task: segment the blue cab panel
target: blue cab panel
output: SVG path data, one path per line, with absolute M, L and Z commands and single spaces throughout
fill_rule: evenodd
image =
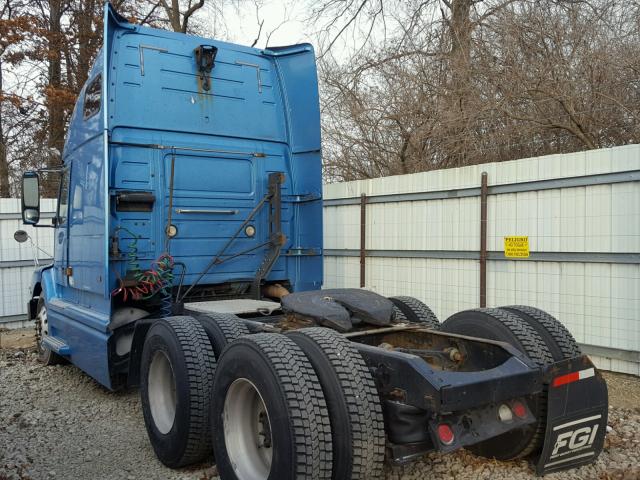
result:
M 278 173 L 285 175 L 281 190 L 281 231 L 285 239 L 279 255 L 265 280 L 285 284 L 293 291 L 320 289 L 322 280 L 322 228 L 320 118 L 314 49 L 308 44 L 262 50 L 130 24 L 107 3 L 105 7 L 104 43 L 72 114 L 65 146 L 58 222 L 55 233 L 55 265 L 38 273 L 36 283 L 42 287 L 49 311 L 51 334 L 66 345 L 70 360 L 108 388 L 113 386 L 113 314 L 123 303 L 117 292 L 135 265 L 143 270 L 152 268 L 165 252 L 184 268 L 183 290 L 191 285 L 256 208 L 257 212 L 249 224 L 256 230 L 253 236 L 241 232 L 225 252 L 226 256 L 249 251 L 212 267 L 198 283 L 214 287 L 252 281 L 265 257 L 271 236 L 269 208 L 260 206 L 269 191 L 269 174 Z M 195 50 L 203 46 L 216 49 L 213 69 L 203 74 Z M 145 205 L 123 208 L 120 200 L 130 194 L 146 196 Z M 168 241 L 166 233 L 169 224 L 177 234 Z

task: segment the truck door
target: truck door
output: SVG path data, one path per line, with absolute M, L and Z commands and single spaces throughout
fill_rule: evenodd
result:
M 56 215 L 54 220 L 56 225 L 54 237 L 55 252 L 54 253 L 54 277 L 60 292 L 63 299 L 70 300 L 69 281 L 69 276 L 67 275 L 68 259 L 68 232 L 69 190 L 71 170 L 70 165 L 63 169 L 61 174 Z

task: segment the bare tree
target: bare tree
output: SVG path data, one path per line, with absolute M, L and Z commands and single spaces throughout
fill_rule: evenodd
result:
M 15 150 L 15 140 L 31 126 L 29 115 L 29 101 L 19 95 L 21 86 L 24 85 L 24 77 L 18 82 L 19 76 L 13 74 L 8 86 L 5 71 L 21 68 L 25 59 L 25 54 L 21 45 L 31 27 L 30 20 L 25 13 L 25 5 L 21 2 L 14 0 L 5 0 L 0 9 L 0 197 L 9 197 L 11 193 L 11 165 L 15 159 L 13 154 Z
M 205 0 L 189 0 L 181 5 L 180 0 L 170 0 L 170 4 L 168 0 L 160 0 L 168 18 L 172 29 L 176 32 L 187 33 L 189 26 L 189 21 L 194 14 L 205 5 Z
M 362 29 L 362 22 L 382 22 L 375 2 L 353 3 L 327 0 L 314 10 L 314 22 L 320 22 L 321 44 L 326 45 L 321 65 L 325 173 L 330 180 L 364 178 L 601 147 L 640 141 L 638 121 L 640 113 L 638 71 L 640 42 L 639 3 L 611 0 L 531 2 L 454 0 L 407 2 L 404 6 L 385 1 L 386 30 L 383 37 L 367 47 L 368 29 Z M 347 23 L 360 30 L 360 44 L 346 62 L 335 61 L 332 50 Z
M 509 120 L 534 127 L 541 132 L 556 133 L 570 138 L 575 148 L 588 149 L 604 147 L 636 140 L 640 108 L 637 95 L 637 78 L 638 56 L 632 52 L 640 46 L 640 32 L 637 24 L 628 21 L 632 13 L 627 2 L 608 1 L 587 6 L 574 3 L 530 5 L 524 4 L 495 18 L 490 27 L 489 39 L 475 71 L 485 79 L 496 102 L 496 115 L 505 114 Z

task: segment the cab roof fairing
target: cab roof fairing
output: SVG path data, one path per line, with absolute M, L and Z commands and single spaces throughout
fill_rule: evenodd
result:
M 292 152 L 320 152 L 320 117 L 317 87 L 317 77 L 314 48 L 307 43 L 297 45 L 259 49 L 206 38 L 131 24 L 107 4 L 105 8 L 103 61 L 103 119 L 111 140 L 123 141 L 116 132 L 121 127 L 155 131 L 212 134 L 229 138 L 233 137 L 288 144 Z M 131 76 L 131 71 L 123 66 L 123 59 L 116 56 L 129 55 L 127 67 L 135 66 L 131 49 L 137 47 L 139 51 L 139 66 L 143 79 L 149 62 L 149 69 L 160 68 L 162 73 L 171 75 L 188 73 L 184 68 L 185 53 L 199 45 L 215 45 L 218 49 L 216 68 L 228 68 L 230 64 L 259 68 L 267 80 L 266 88 L 273 88 L 273 94 L 279 98 L 272 100 L 282 118 L 262 117 L 264 126 L 270 121 L 280 123 L 279 131 L 269 131 L 256 125 L 247 125 L 242 129 L 233 131 L 208 125 L 203 130 L 185 110 L 181 103 L 175 105 L 183 110 L 180 114 L 169 107 L 176 119 L 182 117 L 188 119 L 187 123 L 158 122 L 164 113 L 147 111 L 152 104 L 160 88 L 163 94 L 166 87 L 173 92 L 190 93 L 181 85 L 168 85 L 157 76 L 149 79 L 149 85 L 143 83 L 145 94 L 127 99 L 121 92 L 122 83 L 140 86 L 139 80 Z M 229 85 L 227 78 L 223 78 L 213 92 L 193 92 L 191 103 L 201 103 L 202 98 L 219 98 L 216 91 Z M 147 49 L 169 54 L 172 60 L 163 67 L 151 52 L 148 62 L 144 61 Z M 248 113 L 260 118 L 254 107 Z M 124 40 L 136 35 L 140 35 L 140 40 Z

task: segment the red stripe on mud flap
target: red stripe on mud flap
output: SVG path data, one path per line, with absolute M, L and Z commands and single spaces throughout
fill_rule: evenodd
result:
M 592 377 L 596 374 L 594 368 L 587 369 L 571 373 L 554 378 L 552 384 L 553 387 L 557 387 L 578 381 L 584 379 Z

